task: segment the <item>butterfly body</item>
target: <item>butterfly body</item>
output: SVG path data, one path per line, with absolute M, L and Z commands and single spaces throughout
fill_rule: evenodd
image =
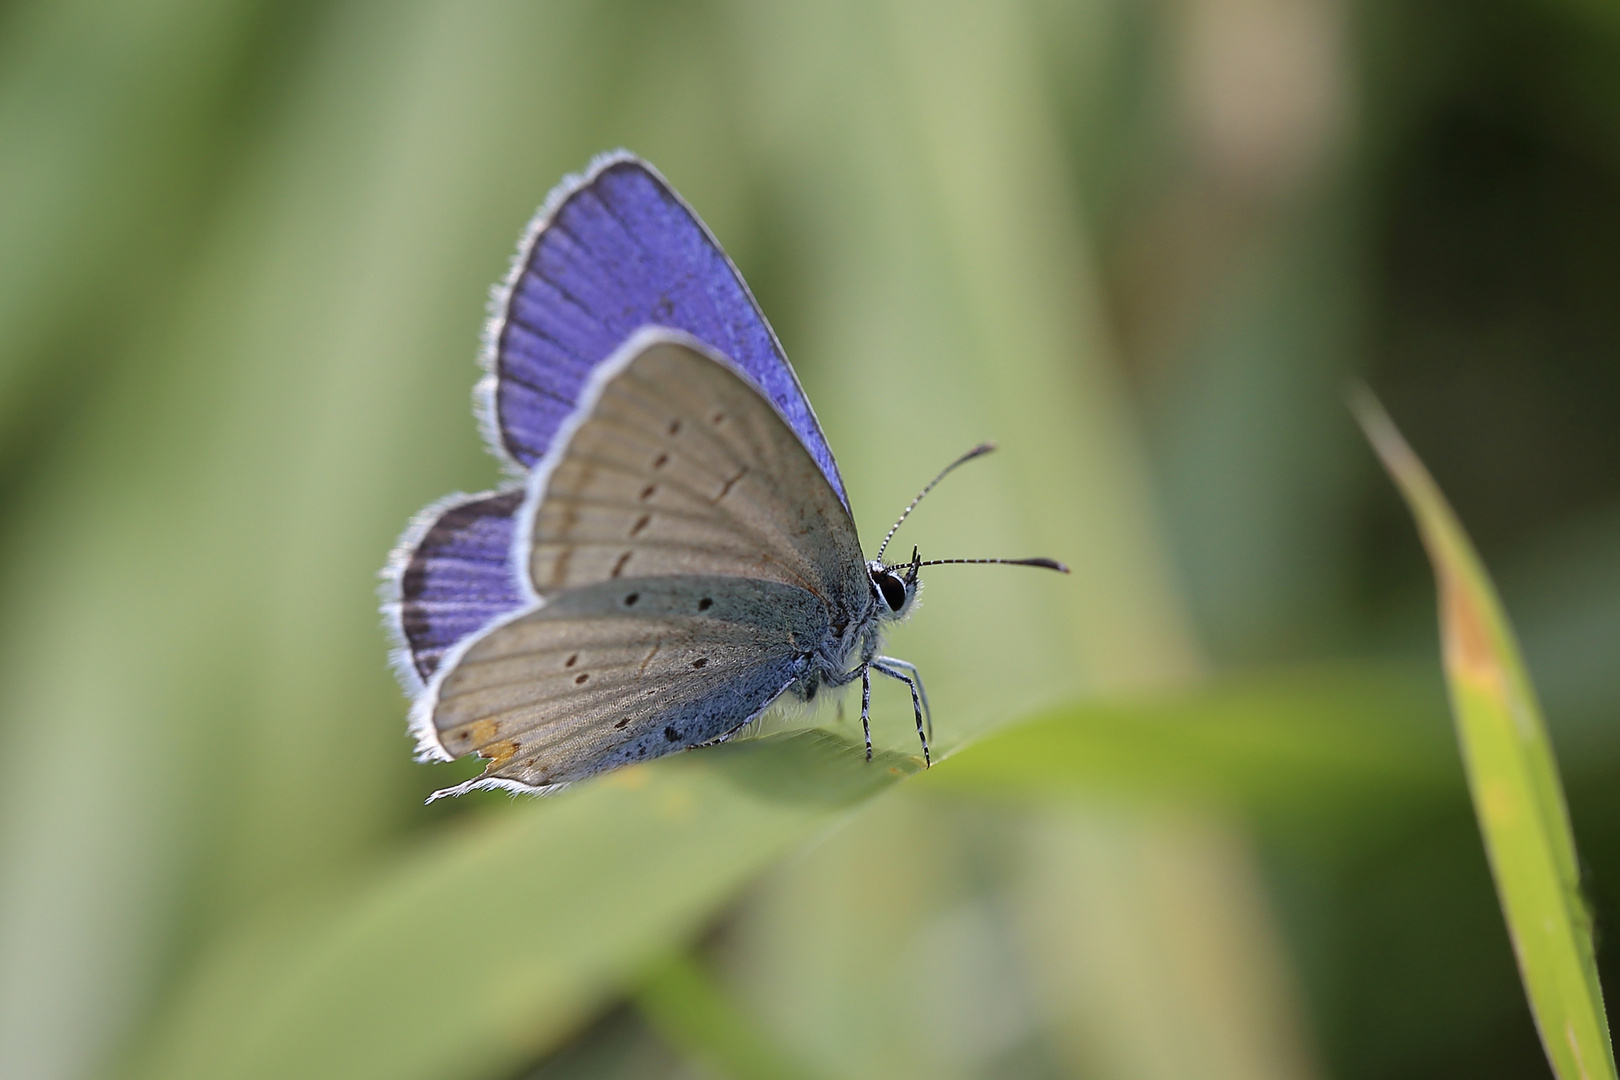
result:
M 524 477 L 522 486 L 433 504 L 408 529 L 389 564 L 384 609 L 397 638 L 396 667 L 413 701 L 411 724 L 422 758 L 445 760 L 474 752 L 488 761 L 483 776 L 439 795 L 485 787 L 544 792 L 620 766 L 727 738 L 785 695 L 810 702 L 823 690 L 860 681 L 868 757 L 871 672 L 908 683 L 924 755 L 926 698 L 914 666 L 880 655 L 884 632 L 915 604 L 920 559 L 894 567 L 864 557 L 836 465 L 798 381 L 742 280 L 705 227 L 650 166 L 620 152 L 554 192 L 524 240 L 485 337 L 488 374 L 478 393 L 490 446 Z

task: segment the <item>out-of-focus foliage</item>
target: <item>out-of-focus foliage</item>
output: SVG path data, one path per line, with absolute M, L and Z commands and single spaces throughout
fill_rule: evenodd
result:
M 1224 0 L 809 3 L 13 0 L 0 6 L 0 923 L 0 1074 L 45 1080 L 132 1075 L 1054 1077 L 1398 1077 L 1546 1075 L 1446 723 L 1423 553 L 1342 405 L 1351 376 L 1376 389 L 1448 492 L 1496 576 L 1546 708 L 1599 933 L 1620 908 L 1620 190 L 1620 21 L 1604 5 L 1522 0 Z M 931 556 L 1052 554 L 1075 575 L 934 567 L 924 608 L 891 645 L 927 673 L 943 763 L 909 780 L 840 756 L 852 720 L 812 716 L 837 737 L 777 737 L 657 763 L 542 802 L 485 795 L 421 806 L 472 767 L 412 765 L 372 597 L 376 570 L 407 517 L 430 499 L 496 479 L 467 408 L 486 287 L 502 275 L 520 227 L 556 179 L 621 144 L 657 163 L 726 243 L 782 337 L 825 424 L 869 542 L 941 463 L 985 437 L 1004 447 L 930 497 L 901 535 Z M 911 754 L 909 702 L 886 686 L 876 691 L 876 733 L 892 755 Z
M 352 882 L 342 896 L 252 928 L 203 970 L 136 1072 L 155 1078 L 250 1076 L 386 1077 L 501 1074 L 548 1048 L 599 1007 L 671 942 L 685 941 L 747 878 L 845 809 L 914 770 L 911 761 L 892 752 L 867 763 L 860 748 L 822 733 L 806 732 L 682 757 L 671 768 L 626 771 L 567 798 L 553 814 L 511 814 L 458 830 Z M 490 952 L 466 948 L 466 941 L 494 928 L 522 926 L 523 933 L 493 932 L 506 946 Z M 433 987 L 455 988 L 426 1009 Z

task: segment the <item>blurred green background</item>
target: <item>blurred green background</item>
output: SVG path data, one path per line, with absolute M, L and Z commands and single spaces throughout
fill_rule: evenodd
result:
M 8 1079 L 125 1076 L 1398 1078 L 1547 1076 L 1472 820 L 1439 684 L 1431 579 L 1408 519 L 1343 408 L 1350 380 L 1369 382 L 1428 462 L 1496 575 L 1550 715 L 1609 977 L 1620 874 L 1620 10 L 1596 0 L 1022 0 L 1010 3 L 519 3 L 3 0 L 0 10 L 0 1069 Z M 1072 578 L 942 566 L 929 575 L 925 609 L 891 643 L 926 672 L 944 752 L 1037 713 L 1091 741 L 1072 785 L 1045 783 L 1042 749 L 1023 746 L 992 783 L 949 760 L 911 780 L 909 703 L 890 686 L 875 691 L 875 734 L 891 756 L 867 770 L 837 740 L 781 736 L 664 761 L 544 802 L 483 795 L 423 807 L 426 792 L 470 775 L 469 765 L 413 765 L 375 608 L 376 571 L 409 515 L 433 498 L 497 481 L 467 408 L 488 285 L 502 277 L 521 226 L 557 179 L 621 144 L 652 160 L 710 223 L 757 293 L 821 414 L 869 545 L 934 470 L 981 438 L 1004 447 L 932 496 L 898 539 L 928 557 L 1051 554 L 1076 567 Z M 853 733 L 831 710 L 773 725 Z

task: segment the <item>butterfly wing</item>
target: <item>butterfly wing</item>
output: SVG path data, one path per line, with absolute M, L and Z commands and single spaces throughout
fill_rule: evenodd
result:
M 770 400 L 804 447 L 841 503 L 848 507 L 840 476 L 808 402 L 770 329 L 737 272 L 706 227 L 651 167 L 623 151 L 598 159 L 583 177 L 569 179 L 553 192 L 528 232 L 486 334 L 486 363 L 491 373 L 480 389 L 487 433 L 494 447 L 525 468 L 538 463 L 579 405 L 581 395 L 597 370 L 637 328 L 653 322 L 684 329 L 729 357 Z M 395 667 L 408 692 L 419 693 L 452 645 L 526 604 L 520 570 L 505 565 L 516 524 L 517 495 L 497 493 L 444 501 L 426 509 L 406 532 L 388 566 L 384 610 L 396 642 Z
M 623 151 L 597 159 L 584 176 L 567 180 L 554 191 L 530 227 L 486 333 L 486 362 L 491 373 L 483 389 L 486 432 L 493 446 L 522 467 L 532 468 L 547 452 L 596 367 L 643 325 L 660 325 L 684 330 L 728 358 L 761 390 L 799 438 L 841 502 L 848 506 L 841 478 L 813 412 L 772 331 L 742 279 L 709 230 L 652 167 Z
M 852 519 L 792 429 L 747 381 L 692 338 L 656 329 L 639 332 L 584 393 L 586 402 L 563 444 L 534 470 L 516 550 L 527 560 L 531 582 L 538 596 L 624 576 L 717 575 L 763 578 L 807 589 L 832 609 L 848 609 L 866 595 L 863 561 Z
M 744 378 L 692 338 L 660 330 L 637 333 L 582 391 L 582 404 L 534 472 L 519 519 L 514 558 L 528 565 L 536 605 L 452 649 L 412 718 L 424 742 L 447 757 L 475 751 L 491 760 L 480 784 L 542 788 L 717 738 L 751 720 L 810 667 L 817 652 L 869 599 L 858 539 L 848 513 L 793 430 Z
M 731 577 L 623 579 L 562 593 L 547 604 L 489 630 L 461 654 L 440 684 L 432 719 L 441 743 L 453 754 L 476 752 L 490 760 L 477 786 L 549 787 L 725 736 L 759 714 L 807 668 L 808 646 L 826 632 L 827 610 L 807 592 L 773 582 Z
M 510 563 L 516 516 L 524 495 L 522 488 L 470 497 L 456 495 L 427 507 L 416 518 L 401 539 L 384 572 L 384 613 L 396 643 L 395 666 L 403 685 L 412 693 L 419 693 L 437 669 L 445 653 L 459 641 L 527 604 L 527 597 Z

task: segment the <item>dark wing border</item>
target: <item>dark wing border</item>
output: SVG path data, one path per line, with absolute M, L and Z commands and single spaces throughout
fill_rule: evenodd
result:
M 511 566 L 512 541 L 526 489 L 513 487 L 472 495 L 457 492 L 430 504 L 414 516 L 391 553 L 381 574 L 380 607 L 391 643 L 390 662 L 403 689 L 414 699 L 424 692 L 445 657 L 460 641 L 479 635 L 491 625 L 530 603 Z M 446 579 L 455 579 L 459 598 L 446 598 Z

